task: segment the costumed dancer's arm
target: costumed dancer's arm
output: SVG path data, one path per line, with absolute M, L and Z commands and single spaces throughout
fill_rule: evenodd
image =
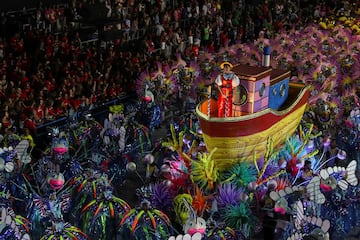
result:
M 240 82 L 240 80 L 238 76 L 234 74 L 233 73 L 232 80 L 232 88 L 237 88 L 235 87 L 239 86 Z
M 227 94 L 224 93 L 221 88 L 222 84 L 222 80 L 221 78 L 222 74 L 219 74 L 216 79 L 215 82 L 219 91 L 223 97 L 227 97 Z

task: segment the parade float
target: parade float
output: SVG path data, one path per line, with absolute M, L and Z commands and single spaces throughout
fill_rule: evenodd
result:
M 240 78 L 240 85 L 237 87 L 233 97 L 233 109 L 231 117 L 221 118 L 217 117 L 217 102 L 211 95 L 211 91 L 209 86 L 209 97 L 197 105 L 196 112 L 199 118 L 203 138 L 207 148 L 211 151 L 216 148 L 213 156 L 219 168 L 224 170 L 237 162 L 246 161 L 252 161 L 254 157 L 264 156 L 268 139 L 272 138 L 274 145 L 278 145 L 284 142 L 290 135 L 294 133 L 300 122 L 307 105 L 310 92 L 308 87 L 303 84 L 289 82 L 290 75 L 290 71 L 273 69 L 269 67 L 259 67 L 239 64 L 233 67 L 233 72 Z
M 296 32 L 280 33 L 271 41 L 271 67 L 260 67 L 262 43 L 260 39 L 253 44 L 237 44 L 220 52 L 215 56 L 200 56 L 197 63 L 185 63 L 178 58 L 172 65 L 161 64 L 161 70 L 142 73 L 137 89 L 141 98 L 137 101 L 121 101 L 115 105 L 104 104 L 107 108 L 99 119 L 97 112 L 78 114 L 60 127 L 51 129 L 45 149 L 39 158 L 30 155 L 32 147 L 13 135 L 5 136 L 0 149 L 0 239 L 159 239 L 307 239 L 359 239 L 360 213 L 359 203 L 358 170 L 360 140 L 359 75 L 359 37 L 350 35 L 341 25 L 333 31 L 324 31 L 313 25 Z M 174 103 L 180 103 L 207 84 L 220 72 L 219 66 L 223 60 L 223 54 L 236 66 L 232 69 L 240 77 L 243 88 L 239 87 L 234 97 L 234 117 L 217 119 L 214 95 L 205 96 L 198 106 L 197 114 L 203 134 L 199 130 L 197 120 L 186 116 L 195 114 L 190 106 L 181 114 L 172 110 Z M 257 130 L 257 139 L 268 138 L 266 153 L 255 150 L 242 161 L 237 157 L 227 163 L 218 157 L 218 145 L 211 152 L 204 148 L 203 135 L 207 148 L 216 137 L 208 135 L 217 129 L 204 126 L 219 122 L 219 133 L 228 132 L 224 126 L 234 124 L 234 129 L 243 131 L 243 140 Z M 158 140 L 153 134 L 159 132 L 156 104 L 166 113 L 161 126 L 170 123 L 171 135 L 165 132 Z M 277 133 L 289 138 L 275 146 Z M 240 121 L 248 122 L 247 128 L 236 126 Z M 292 135 L 293 128 L 285 130 L 290 124 L 299 125 Z M 290 66 L 296 66 L 296 72 L 289 73 Z

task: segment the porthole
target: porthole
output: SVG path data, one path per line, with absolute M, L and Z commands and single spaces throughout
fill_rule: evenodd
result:
M 246 103 L 247 103 L 248 97 L 248 92 L 244 86 L 243 85 L 239 85 L 236 89 L 233 100 L 233 104 L 238 105 L 242 105 Z
M 259 91 L 260 98 L 261 97 L 263 97 L 265 92 L 266 87 L 265 83 L 262 83 L 261 87 Z
M 283 83 L 280 87 L 280 96 L 283 97 L 285 95 L 286 91 L 286 85 Z
M 277 89 L 275 88 L 274 87 L 272 92 L 275 97 L 277 94 Z

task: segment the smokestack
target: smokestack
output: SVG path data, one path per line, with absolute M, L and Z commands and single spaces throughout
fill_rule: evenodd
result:
M 270 67 L 270 54 L 271 50 L 270 46 L 266 45 L 268 46 L 264 46 L 263 51 L 262 66 L 265 67 Z

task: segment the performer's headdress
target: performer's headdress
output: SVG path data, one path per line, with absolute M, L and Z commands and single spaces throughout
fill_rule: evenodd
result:
M 231 68 L 233 68 L 233 66 L 230 62 L 226 61 L 224 62 L 220 65 L 221 69 L 225 69 L 223 68 L 227 65 Z

